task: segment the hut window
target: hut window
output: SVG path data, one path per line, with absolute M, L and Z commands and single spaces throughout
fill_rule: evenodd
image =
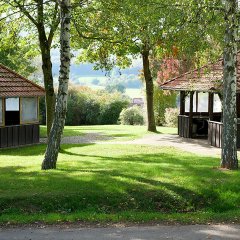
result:
M 208 93 L 198 93 L 198 112 L 208 112 Z
M 218 113 L 222 111 L 222 106 L 221 101 L 218 95 L 219 94 L 214 94 L 214 103 L 213 112 L 214 112 Z
M 6 111 L 19 111 L 19 98 L 7 98 L 6 101 Z
M 0 125 L 3 125 L 3 101 L 1 97 L 0 100 Z
M 208 94 L 206 93 L 198 93 L 194 92 L 193 97 L 193 112 L 208 112 Z M 190 95 L 188 95 L 185 99 L 185 112 L 189 112 L 190 108 Z
M 186 96 L 185 101 L 185 112 L 189 112 L 190 110 L 190 94 Z M 196 112 L 196 92 L 194 92 L 193 97 L 193 112 Z
M 19 98 L 6 98 L 5 103 L 5 125 L 18 125 L 20 124 L 20 120 L 19 103 Z
M 37 122 L 38 120 L 38 99 L 33 97 L 29 97 L 25 98 L 21 98 L 21 122 L 26 123 Z

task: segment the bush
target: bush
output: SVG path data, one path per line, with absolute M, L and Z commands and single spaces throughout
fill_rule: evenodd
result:
M 126 108 L 129 104 L 129 100 L 120 93 L 109 93 L 105 91 L 96 91 L 88 87 L 70 87 L 69 91 L 67 108 L 66 125 L 85 125 L 108 124 L 116 124 L 118 120 L 120 114 L 123 108 Z M 40 107 L 41 123 L 45 124 L 45 102 L 43 97 L 40 102 Z
M 178 121 L 179 110 L 176 108 L 167 108 L 165 111 L 164 118 L 165 116 L 165 125 L 169 127 L 177 127 Z
M 144 123 L 144 119 L 143 114 L 141 110 L 138 106 L 135 106 L 125 109 L 124 108 L 120 114 L 120 123 L 124 125 L 143 125 Z
M 114 100 L 114 101 L 104 105 L 101 110 L 100 117 L 100 124 L 116 124 L 119 118 L 121 111 L 129 105 L 129 102 L 125 100 L 126 101 L 120 100 Z

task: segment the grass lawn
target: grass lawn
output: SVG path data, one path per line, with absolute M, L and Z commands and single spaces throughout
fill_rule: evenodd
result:
M 118 125 L 92 125 L 90 126 L 65 126 L 64 132 L 64 136 L 79 136 L 83 135 L 87 133 L 99 133 L 103 135 L 112 137 L 115 139 L 112 139 L 118 141 L 125 140 L 130 140 L 142 137 L 142 136 L 151 133 L 147 131 L 147 127 L 145 126 L 140 126 Z M 176 134 L 177 132 L 177 128 L 161 127 L 157 127 L 157 131 L 158 131 L 156 134 L 166 133 L 171 134 Z M 41 125 L 40 129 L 40 133 L 41 137 L 46 137 L 46 127 Z
M 164 221 L 188 223 L 206 223 L 210 221 L 219 222 L 223 221 L 240 222 L 240 171 L 218 171 L 219 160 L 215 158 L 204 157 L 181 152 L 173 148 L 164 148 L 135 145 L 103 145 L 89 144 L 87 145 L 63 145 L 59 158 L 57 170 L 41 171 L 40 167 L 46 145 L 41 145 L 0 151 L 0 222 L 23 223 L 42 221 L 50 223 L 62 221 L 115 222 L 123 221 L 136 222 Z

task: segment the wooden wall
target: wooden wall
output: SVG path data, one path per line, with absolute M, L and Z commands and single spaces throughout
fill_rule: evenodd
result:
M 0 148 L 15 147 L 19 146 L 28 145 L 39 143 L 39 124 L 30 124 L 26 125 L 22 125 L 10 126 L 0 127 Z

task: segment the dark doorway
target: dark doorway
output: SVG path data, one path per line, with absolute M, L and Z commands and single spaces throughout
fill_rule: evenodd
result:
M 19 125 L 20 123 L 20 112 L 18 111 L 5 111 L 5 124 L 6 126 L 15 125 Z
M 5 125 L 8 126 L 15 125 L 19 125 L 20 123 L 20 113 L 19 98 L 6 98 L 5 103 Z

